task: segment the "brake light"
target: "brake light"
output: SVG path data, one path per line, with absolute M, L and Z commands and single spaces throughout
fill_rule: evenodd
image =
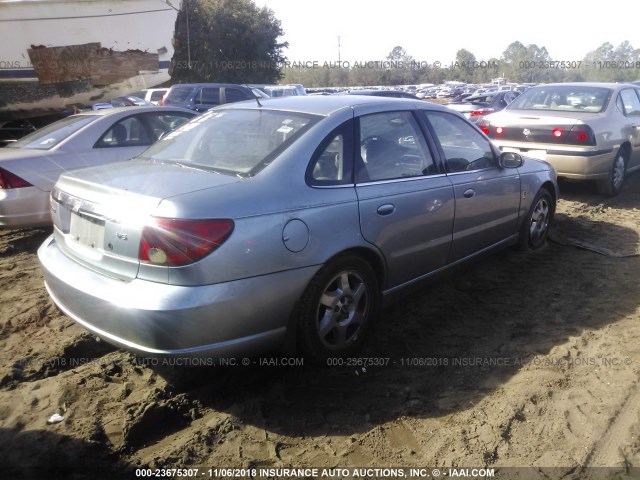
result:
M 477 110 L 470 112 L 470 117 L 474 117 L 483 116 L 494 112 L 494 109 L 479 109 L 481 110 Z
M 490 129 L 488 124 L 483 124 L 485 123 L 481 124 L 480 123 L 479 127 L 484 134 L 488 136 L 490 132 Z
M 0 168 L 0 189 L 14 189 L 19 188 L 28 187 L 32 186 L 32 184 L 12 173 Z
M 232 232 L 234 227 L 234 222 L 229 219 L 192 220 L 157 218 L 152 225 L 145 226 L 142 233 L 139 250 L 139 260 L 144 263 L 167 266 L 181 266 L 196 262 L 212 252 L 225 242 Z

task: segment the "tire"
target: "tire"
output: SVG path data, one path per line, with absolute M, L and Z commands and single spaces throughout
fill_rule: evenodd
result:
M 343 357 L 353 353 L 361 346 L 365 335 L 375 317 L 379 300 L 378 280 L 372 268 L 363 258 L 352 255 L 343 255 L 336 258 L 325 265 L 315 276 L 309 284 L 300 302 L 298 310 L 298 338 L 299 346 L 307 358 L 317 363 L 326 363 L 327 359 L 333 357 Z
M 622 190 L 626 177 L 627 154 L 625 150 L 621 148 L 617 152 L 611 169 L 606 179 L 599 181 L 597 185 L 599 193 L 610 197 L 617 196 Z
M 545 246 L 549 232 L 549 228 L 552 220 L 555 209 L 555 204 L 552 196 L 548 190 L 543 187 L 538 192 L 534 198 L 529 211 L 520 231 L 519 245 L 520 249 L 526 251 L 537 250 Z

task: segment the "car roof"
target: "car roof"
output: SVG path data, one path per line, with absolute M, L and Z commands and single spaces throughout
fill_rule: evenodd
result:
M 175 112 L 177 111 L 182 112 L 186 112 L 192 114 L 196 112 L 185 108 L 166 106 L 156 106 L 148 105 L 146 106 L 137 106 L 119 107 L 81 112 L 74 115 L 88 115 L 107 116 L 114 115 L 125 112 L 133 114 L 135 113 L 154 112 L 160 111 Z
M 344 93 L 352 95 L 368 95 L 391 96 L 396 95 L 400 96 L 404 96 L 404 98 L 416 98 L 414 94 L 412 93 L 394 89 L 355 89 Z M 387 93 L 391 95 L 383 95 Z
M 337 111 L 361 105 L 378 105 L 387 107 L 396 105 L 398 109 L 418 109 L 433 110 L 449 112 L 447 107 L 436 104 L 413 99 L 362 95 L 331 95 L 325 96 L 305 95 L 300 96 L 292 96 L 267 99 L 260 99 L 261 108 L 252 100 L 222 105 L 209 111 L 214 111 L 220 109 L 253 109 L 284 110 L 328 116 Z
M 351 94 L 363 94 L 372 95 L 378 92 L 399 92 L 399 90 L 397 90 L 389 88 L 384 88 L 386 89 L 353 89 L 346 93 Z
M 189 88 L 204 87 L 236 87 L 249 88 L 249 86 L 244 84 L 224 83 L 192 83 L 186 84 L 174 84 L 171 88 L 185 87 Z
M 619 87 L 626 84 L 622 83 L 602 82 L 569 82 L 565 83 L 553 83 L 537 85 L 530 88 L 549 87 L 558 87 L 562 86 L 569 87 L 595 87 L 614 88 Z

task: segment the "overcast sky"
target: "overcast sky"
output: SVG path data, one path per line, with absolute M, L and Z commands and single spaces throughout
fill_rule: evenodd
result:
M 608 41 L 616 47 L 626 39 L 636 48 L 640 48 L 640 29 L 635 21 L 640 13 L 640 2 L 616 0 L 579 2 L 559 0 L 484 2 L 475 0 L 439 1 L 413 0 L 396 0 L 384 2 L 357 0 L 325 0 L 317 1 L 273 0 L 254 0 L 257 5 L 270 7 L 281 22 L 285 33 L 283 39 L 290 43 L 285 53 L 289 61 L 338 61 L 338 37 L 340 37 L 340 60 L 350 62 L 376 60 L 383 60 L 396 45 L 402 46 L 415 60 L 427 62 L 440 61 L 444 64 L 454 60 L 457 50 L 464 48 L 472 52 L 478 60 L 499 57 L 509 44 L 517 40 L 525 45 L 534 44 L 546 47 L 553 60 L 582 60 L 586 54 Z

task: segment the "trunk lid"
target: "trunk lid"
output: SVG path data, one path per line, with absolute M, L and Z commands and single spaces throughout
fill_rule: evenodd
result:
M 191 192 L 213 188 L 238 182 L 239 178 L 191 168 L 169 163 L 159 164 L 143 160 L 137 160 L 88 169 L 61 176 L 51 195 L 52 218 L 55 228 L 54 232 L 58 247 L 67 255 L 87 267 L 113 277 L 128 280 L 136 278 L 139 267 L 138 254 L 141 234 L 144 227 L 155 213 L 160 202 L 164 199 Z
M 559 129 L 563 132 L 569 132 L 575 125 L 588 125 L 590 119 L 598 115 L 581 113 L 571 115 L 566 112 L 558 111 L 524 111 L 506 110 L 485 117 L 485 121 L 490 123 L 490 137 L 502 140 L 508 140 L 522 142 L 553 144 L 557 143 L 553 136 L 554 129 Z M 498 127 L 502 128 L 499 135 L 495 135 Z

